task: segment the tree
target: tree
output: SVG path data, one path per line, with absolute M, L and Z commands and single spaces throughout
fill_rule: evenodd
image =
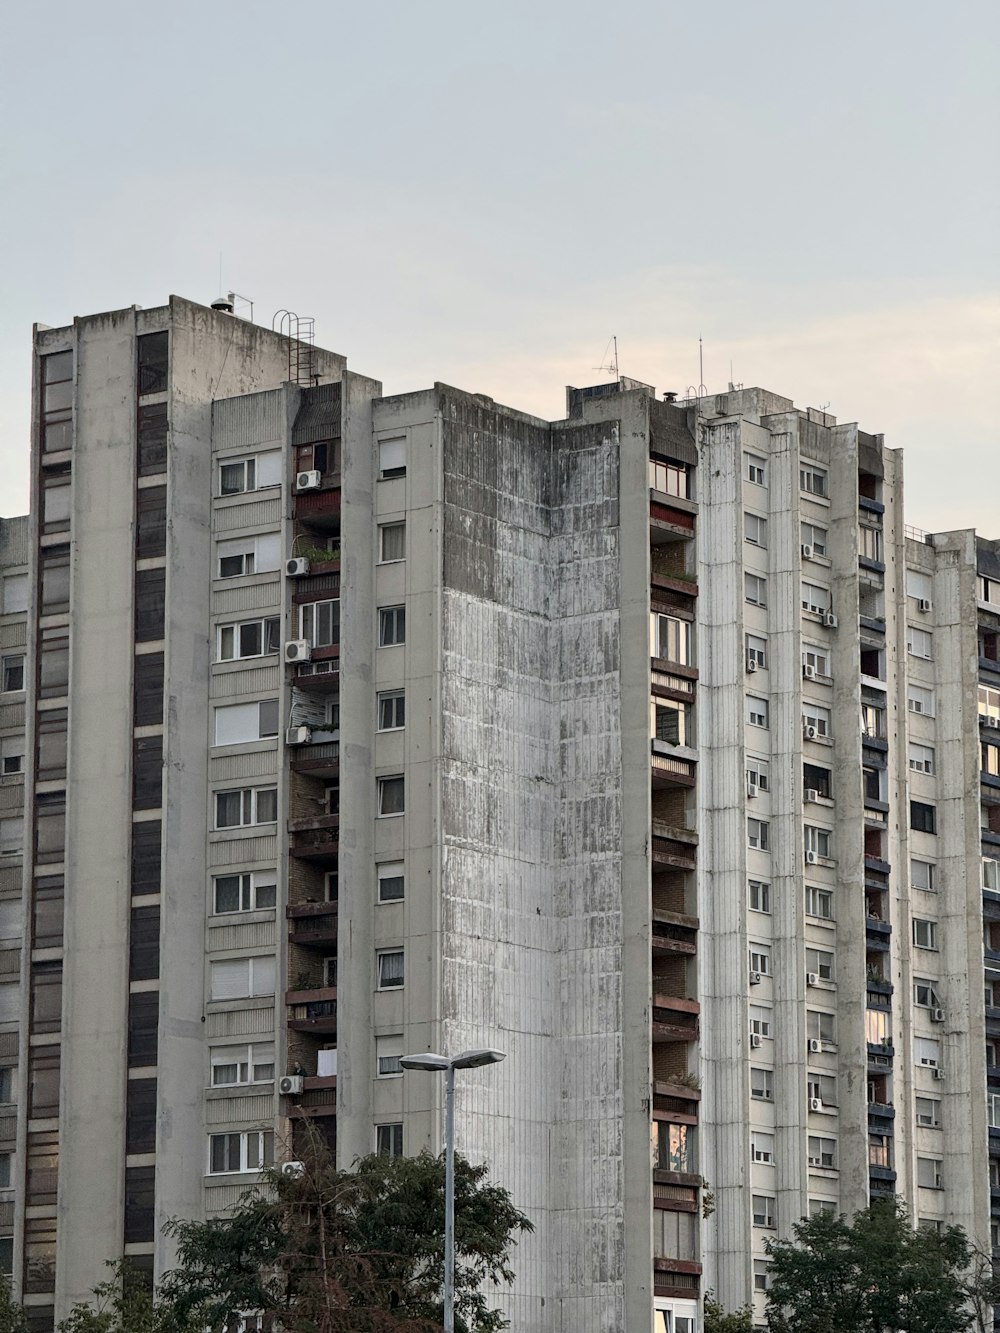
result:
M 155 1302 L 144 1275 L 131 1266 L 126 1259 L 106 1262 L 112 1277 L 94 1288 L 94 1304 L 77 1304 L 59 1326 L 59 1333 L 185 1333 L 191 1326 L 186 1319 L 180 1318 L 170 1305 Z M 0 1322 L 0 1333 L 4 1333 L 4 1327 Z
M 972 1321 L 965 1278 L 973 1253 L 962 1228 L 948 1227 L 939 1232 L 911 1229 L 903 1201 L 878 1201 L 855 1215 L 852 1221 L 824 1212 L 793 1226 L 794 1240 L 772 1241 L 768 1247 L 771 1271 L 767 1310 L 769 1330 L 778 1333 L 963 1333 Z
M 710 1290 L 705 1295 L 703 1303 L 704 1313 L 704 1333 L 752 1333 L 752 1306 L 744 1306 L 732 1313 L 726 1312 L 723 1306 L 714 1299 L 713 1294 Z
M 272 1317 L 288 1333 L 427 1333 L 442 1326 L 441 1289 L 443 1277 L 444 1159 L 425 1152 L 414 1158 L 365 1157 L 352 1172 L 337 1171 L 325 1146 L 314 1140 L 303 1157 L 304 1171 L 299 1177 L 270 1172 L 260 1187 L 247 1191 L 230 1216 L 205 1223 L 178 1221 L 170 1225 L 178 1244 L 178 1268 L 167 1276 L 160 1293 L 181 1321 L 199 1319 L 201 1327 L 221 1332 L 236 1311 L 256 1311 Z M 534 1229 L 502 1188 L 488 1183 L 488 1170 L 456 1155 L 456 1329 L 469 1333 L 493 1333 L 507 1326 L 499 1311 L 491 1308 L 481 1286 L 511 1282 L 510 1250 L 518 1234 Z
M 27 1319 L 22 1307 L 13 1301 L 9 1279 L 0 1273 L 0 1333 L 29 1333 Z

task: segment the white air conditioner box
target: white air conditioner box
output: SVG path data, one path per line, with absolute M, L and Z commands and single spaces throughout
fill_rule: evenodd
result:
M 300 492 L 319 489 L 322 482 L 322 473 L 317 470 L 309 470 L 296 473 L 295 489 Z
M 337 1048 L 321 1049 L 317 1054 L 317 1074 L 321 1077 L 332 1077 L 337 1075 Z
M 815 725 L 809 724 L 803 724 L 803 737 L 807 740 L 812 740 L 816 738 L 817 732 Z
M 920 612 L 927 613 L 932 610 L 932 603 L 930 599 L 920 598 L 918 601 L 918 608 Z
M 991 715 L 986 715 L 984 721 L 986 726 L 995 729 L 1000 727 L 1000 719 Z
M 810 1111 L 823 1111 L 823 1101 L 819 1098 L 810 1098 Z
M 812 544 L 801 544 L 801 554 L 804 559 L 813 559 L 814 551 Z
M 747 777 L 746 790 L 748 799 L 753 799 L 757 797 L 759 790 L 757 782 L 749 775 Z
M 804 679 L 811 680 L 816 677 L 816 670 L 814 666 L 803 662 L 802 669 L 802 675 Z
M 946 1077 L 944 1068 L 939 1067 L 932 1069 L 932 1075 L 935 1080 L 939 1081 L 943 1081 Z
M 819 974 L 814 972 L 807 972 L 807 985 L 813 987 L 817 986 L 819 983 Z
M 936 1023 L 944 1023 L 946 1019 L 945 1009 L 938 1007 L 932 1009 L 931 1014 L 931 1020 Z
M 308 726 L 300 725 L 294 725 L 287 728 L 285 737 L 286 745 L 291 746 L 296 746 L 308 744 L 311 739 L 311 730 Z
M 761 971 L 751 971 L 749 974 L 749 985 L 756 985 L 760 984 L 762 977 Z
M 750 1042 L 751 1048 L 755 1049 L 760 1048 L 762 1041 L 761 1035 L 757 1033 L 752 1033 L 750 1036 Z
M 837 628 L 839 623 L 836 614 L 832 611 L 826 611 L 823 616 L 823 623 L 828 627 L 835 629 Z
M 301 1161 L 288 1161 L 280 1165 L 279 1169 L 279 1173 L 284 1176 L 293 1177 L 302 1177 L 305 1173 L 305 1164 Z
M 813 865 L 817 863 L 818 859 L 816 852 L 810 849 L 805 851 L 805 863 L 808 865 Z
M 310 563 L 307 557 L 294 557 L 286 560 L 285 570 L 286 576 L 294 578 L 302 577 L 308 575 L 310 571 Z
M 746 672 L 751 674 L 756 672 L 758 669 L 758 662 L 754 659 L 747 659 L 746 666 Z
M 808 1049 L 810 1053 L 819 1053 L 822 1049 L 822 1042 L 818 1039 L 808 1039 Z
M 284 649 L 284 659 L 286 663 L 299 663 L 311 660 L 311 643 L 307 640 L 293 640 L 286 642 Z
M 301 1095 L 304 1090 L 304 1077 L 301 1075 L 289 1075 L 282 1077 L 279 1081 L 278 1090 L 280 1094 L 285 1096 L 296 1095 Z
M 805 789 L 803 795 L 805 803 L 816 803 L 819 798 L 819 792 L 815 789 Z

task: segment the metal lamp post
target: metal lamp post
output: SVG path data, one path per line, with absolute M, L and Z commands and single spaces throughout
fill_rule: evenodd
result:
M 497 1063 L 505 1058 L 505 1053 L 492 1049 L 463 1051 L 451 1059 L 435 1053 L 418 1053 L 402 1057 L 400 1063 L 403 1069 L 444 1072 L 446 1076 L 445 1111 L 445 1156 L 446 1162 L 445 1201 L 444 1333 L 454 1333 L 454 1273 L 455 1261 L 454 1206 L 455 1187 L 454 1174 L 454 1105 L 455 1071 Z

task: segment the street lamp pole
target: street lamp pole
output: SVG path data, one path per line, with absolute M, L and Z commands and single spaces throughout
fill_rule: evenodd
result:
M 454 1148 L 455 1133 L 454 1114 L 455 1071 L 499 1062 L 505 1058 L 505 1053 L 492 1049 L 464 1051 L 451 1059 L 434 1053 L 418 1053 L 400 1058 L 401 1067 L 408 1070 L 425 1070 L 445 1073 L 445 1245 L 443 1302 L 444 1306 L 444 1333 L 454 1333 L 455 1263 L 454 1209 L 455 1201 Z

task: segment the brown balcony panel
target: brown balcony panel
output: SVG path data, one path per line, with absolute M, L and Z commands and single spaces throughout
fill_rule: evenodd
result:
M 339 658 L 319 659 L 299 664 L 296 670 L 294 678 L 295 687 L 310 693 L 326 695 L 339 693 Z M 329 670 L 323 669 L 329 665 Z
M 651 574 L 651 588 L 656 590 L 659 595 L 656 599 L 661 602 L 665 600 L 667 605 L 676 607 L 686 605 L 675 601 L 673 597 L 680 597 L 686 599 L 696 598 L 698 594 L 698 585 L 695 580 L 668 575 L 654 570 Z M 666 599 L 661 595 L 667 594 Z
M 670 867 L 685 870 L 695 870 L 697 866 L 697 856 L 695 850 L 686 844 L 676 842 L 671 839 L 658 837 L 654 834 L 652 841 L 652 859 L 654 867 Z
M 305 1078 L 303 1095 L 290 1101 L 286 1106 L 286 1114 L 293 1118 L 314 1118 L 336 1115 L 336 1076 L 320 1077 L 313 1076 Z
M 336 943 L 338 936 L 338 925 L 336 911 L 328 911 L 326 915 L 298 918 L 293 919 L 288 932 L 288 941 L 293 944 L 325 948 Z
M 679 1084 L 667 1081 L 658 1080 L 653 1083 L 654 1103 L 661 1099 L 687 1104 L 696 1104 L 700 1102 L 702 1095 L 700 1089 L 690 1088 L 683 1084 Z
M 336 861 L 339 849 L 339 816 L 330 815 L 289 821 L 289 851 L 297 857 L 322 861 Z
M 337 1025 L 337 991 L 335 987 L 321 987 L 313 989 L 286 991 L 285 1001 L 288 1008 L 287 1025 L 290 1030 L 317 1034 L 335 1034 Z
M 653 1009 L 652 1040 L 655 1044 L 660 1042 L 697 1041 L 700 1037 L 700 1029 L 697 1019 L 689 1019 L 673 1014 L 669 1010 Z
M 338 478 L 323 479 L 326 489 L 299 493 L 294 496 L 294 519 L 307 522 L 310 527 L 323 531 L 339 531 L 341 512 L 341 491 Z
M 689 540 L 695 536 L 695 514 L 680 508 L 651 499 L 649 516 L 650 542 L 654 546 L 674 542 Z
M 653 1208 L 662 1210 L 694 1213 L 699 1211 L 698 1189 L 694 1186 L 673 1185 L 653 1182 Z
M 675 787 L 690 788 L 694 786 L 696 769 L 694 761 L 668 754 L 663 754 L 652 751 L 650 756 L 651 764 L 651 785 L 656 789 Z
M 327 741 L 295 747 L 292 751 L 291 767 L 294 771 L 324 778 L 337 776 L 339 772 L 339 741 Z

